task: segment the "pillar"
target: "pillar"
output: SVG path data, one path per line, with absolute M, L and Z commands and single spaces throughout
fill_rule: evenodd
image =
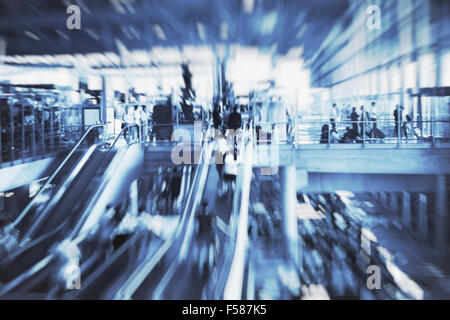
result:
M 403 223 L 403 224 L 407 229 L 411 229 L 411 213 L 410 198 L 410 194 L 407 192 L 403 192 L 401 196 L 401 215 Z
M 427 241 L 428 243 L 428 219 L 427 200 L 427 196 L 424 194 L 420 193 L 418 196 L 418 231 L 420 239 L 426 243 Z
M 447 190 L 446 179 L 445 175 L 437 175 L 436 178 L 435 208 L 434 217 L 434 243 L 436 247 L 439 251 L 443 253 L 447 253 L 448 241 L 447 237 L 448 231 L 448 219 L 447 196 Z
M 107 106 L 107 96 L 106 89 L 107 91 L 106 84 L 106 80 L 105 76 L 103 76 L 101 77 L 102 81 L 102 85 L 101 98 L 100 104 L 101 108 L 101 112 L 100 118 L 101 116 L 101 122 L 106 123 L 107 119 L 107 114 L 106 110 Z
M 383 207 L 387 207 L 387 196 L 386 192 L 380 192 L 380 202 Z
M 396 193 L 394 192 L 392 192 L 388 194 L 388 205 L 391 210 L 395 212 L 399 211 L 398 210 L 398 198 Z
M 285 243 L 284 254 L 284 258 L 288 261 L 294 262 L 296 266 L 299 266 L 299 256 L 298 233 L 298 225 L 295 213 L 296 197 L 296 169 L 294 165 L 284 167 L 280 168 L 282 196 L 282 225 Z

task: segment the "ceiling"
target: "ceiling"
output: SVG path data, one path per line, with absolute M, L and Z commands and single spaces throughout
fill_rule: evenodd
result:
M 193 45 L 236 44 L 274 49 L 283 54 L 293 47 L 303 47 L 303 58 L 307 60 L 312 57 L 337 20 L 343 15 L 349 4 L 349 0 L 88 0 L 0 0 L 0 38 L 6 39 L 6 55 L 50 55 L 104 52 L 118 52 L 121 44 L 129 50 L 148 49 L 157 46 L 179 47 L 185 45 Z M 67 7 L 73 3 L 81 8 L 81 30 L 69 30 L 66 26 L 66 21 L 69 16 L 66 12 Z

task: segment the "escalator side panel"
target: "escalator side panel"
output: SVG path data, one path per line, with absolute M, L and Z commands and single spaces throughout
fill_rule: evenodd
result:
M 75 229 L 75 232 L 83 232 L 96 225 L 104 212 L 107 206 L 114 206 L 121 202 L 124 196 L 128 194 L 129 188 L 132 182 L 142 176 L 143 170 L 144 152 L 139 144 L 134 144 L 118 153 L 102 178 L 102 183 L 94 196 L 85 210 L 86 216 L 82 218 Z

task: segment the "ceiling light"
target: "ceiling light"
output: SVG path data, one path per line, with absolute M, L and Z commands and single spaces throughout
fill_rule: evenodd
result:
M 243 0 L 243 10 L 245 14 L 251 14 L 253 12 L 254 6 L 254 0 Z

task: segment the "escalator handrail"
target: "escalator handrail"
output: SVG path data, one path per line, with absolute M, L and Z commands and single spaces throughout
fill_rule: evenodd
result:
M 32 240 L 30 236 L 35 232 L 36 228 L 38 228 L 46 218 L 51 211 L 54 207 L 61 199 L 66 192 L 68 187 L 74 180 L 97 147 L 93 144 L 85 153 L 78 162 L 72 171 L 65 180 L 62 185 L 54 194 L 50 200 L 45 204 L 45 208 L 40 213 L 38 218 L 34 221 L 32 226 L 25 232 L 22 238 L 21 246 L 23 246 Z
M 16 227 L 19 222 L 26 216 L 39 197 L 51 183 L 56 176 L 62 169 L 86 138 L 91 131 L 96 128 L 104 127 L 106 124 L 99 124 L 90 126 L 79 140 L 71 150 L 67 156 L 66 156 L 53 173 L 47 180 L 37 193 L 17 218 L 11 223 L 7 229 L 9 231 Z
M 40 260 L 25 272 L 20 275 L 4 285 L 4 286 L 0 288 L 0 297 L 5 295 L 9 293 L 13 290 L 19 285 L 24 283 L 24 282 L 28 280 L 35 275 L 45 267 L 49 266 L 49 265 L 52 261 L 52 255 L 48 255 L 44 258 Z
M 223 299 L 223 296 L 231 267 L 236 244 L 235 241 L 237 236 L 240 214 L 240 208 L 239 203 L 242 202 L 242 179 L 245 168 L 241 167 L 239 174 L 236 180 L 236 186 L 234 196 L 233 195 L 232 211 L 229 224 L 229 247 L 226 247 L 227 254 L 221 258 L 219 265 L 220 265 L 218 280 L 213 286 L 214 286 L 210 292 L 212 299 Z M 242 138 L 240 145 L 240 149 L 242 152 L 242 158 L 247 154 L 246 147 L 251 142 L 248 137 L 249 128 L 244 127 Z M 248 164 L 251 162 L 248 158 L 243 160 L 244 165 Z
M 144 232 L 140 231 L 139 233 L 135 234 L 123 245 L 116 251 L 115 251 L 111 257 L 96 270 L 94 271 L 95 272 L 83 281 L 85 288 L 89 288 L 91 285 L 95 285 L 95 281 L 99 278 L 99 275 L 106 271 L 128 250 L 130 250 L 130 247 L 134 245 L 136 241 Z M 110 299 L 114 297 L 121 289 L 118 290 L 112 287 L 105 293 L 103 293 L 101 299 Z M 79 234 L 75 240 L 74 238 L 74 243 L 78 245 L 84 238 L 84 234 Z M 124 276 L 127 280 L 123 281 L 126 285 L 129 277 L 126 274 L 121 276 L 123 278 Z M 85 292 L 81 291 L 76 295 L 76 299 Z M 128 274 L 132 274 L 133 275 L 136 271 L 128 270 Z M 187 200 L 187 196 L 186 195 L 183 201 L 184 207 Z M 190 174 L 188 170 L 186 175 Z M 90 230 L 84 232 L 87 234 Z M 122 286 L 120 283 L 119 285 L 121 288 Z M 117 284 L 113 285 L 117 287 Z M 156 250 L 159 251 L 159 249 Z
M 104 125 L 94 125 L 89 128 L 84 135 L 77 144 L 63 161 L 52 176 L 47 180 L 48 184 L 44 184 L 40 191 L 44 189 L 51 181 L 58 172 L 64 165 L 68 160 L 73 153 L 82 142 L 89 132 L 91 130 L 96 127 L 101 127 Z M 101 164 L 104 162 L 107 157 L 108 152 L 114 147 L 116 143 L 120 136 L 127 128 L 140 125 L 136 124 L 131 124 L 123 128 L 120 133 L 119 133 L 103 158 Z M 19 283 L 25 279 L 30 275 L 29 272 L 23 274 L 12 280 L 12 283 Z M 37 239 L 30 244 L 30 246 L 40 242 L 48 236 L 48 234 Z M 48 257 L 53 257 L 53 254 L 49 254 L 45 259 L 50 258 Z M 76 239 L 76 243 L 80 242 L 81 239 Z M 61 226 L 54 230 L 60 230 Z M 22 243 L 22 245 L 25 245 L 27 241 Z M 24 250 L 20 250 L 18 253 L 22 252 Z M 53 230 L 50 234 L 54 234 Z M 82 236 L 85 236 L 89 233 L 87 233 Z M 40 194 L 38 193 L 35 195 L 37 196 Z M 30 206 L 31 208 L 32 202 Z
M 123 135 L 126 130 L 132 127 L 137 127 L 139 131 L 140 129 L 140 125 L 138 124 L 129 124 L 122 128 L 118 135 L 115 138 L 113 142 L 109 147 L 102 159 L 98 167 L 101 168 L 104 163 L 106 160 L 110 152 L 115 146 L 121 135 Z M 71 239 L 75 238 L 81 229 L 82 225 L 82 221 L 78 221 L 78 222 L 75 227 L 72 231 L 69 238 Z M 81 220 L 85 221 L 87 217 L 86 218 L 86 214 L 82 214 L 81 216 Z M 138 142 L 136 143 L 141 143 L 142 141 L 142 137 L 140 137 Z M 79 241 L 84 237 L 81 234 L 81 238 L 76 241 Z
M 24 210 L 30 210 L 35 201 L 34 201 L 52 181 L 53 179 L 59 171 L 67 162 L 73 153 L 81 144 L 83 140 L 89 133 L 93 128 L 100 127 L 104 127 L 104 124 L 90 126 L 78 143 L 74 146 L 71 152 L 66 157 L 50 178 L 47 181 L 29 204 L 30 209 L 25 208 Z M 137 124 L 128 125 L 122 129 L 115 139 L 112 145 L 108 149 L 101 162 L 99 167 L 101 167 L 107 158 L 107 156 L 112 148 L 114 147 L 117 141 L 121 135 L 127 128 L 135 126 L 140 126 Z M 17 223 L 13 227 L 17 225 L 21 220 L 27 213 L 27 212 L 20 214 L 24 216 L 23 217 L 19 216 Z M 71 181 L 65 181 L 64 185 L 70 184 Z M 71 175 L 73 176 L 78 174 L 78 172 L 75 172 Z M 56 199 L 52 199 L 53 202 Z M 82 164 L 79 169 L 83 166 Z M 28 231 L 27 235 L 30 233 Z M 67 187 L 63 188 L 66 189 Z
M 205 163 L 200 176 L 200 181 L 190 211 L 189 219 L 186 223 L 186 226 L 181 228 L 178 233 L 184 228 L 186 232 L 178 235 L 183 237 L 180 249 L 175 258 L 152 294 L 152 299 L 159 300 L 162 298 L 162 294 L 171 280 L 176 270 L 180 268 L 180 263 L 187 258 L 189 245 L 190 241 L 194 235 L 195 217 L 198 206 L 203 198 L 209 167 L 210 157 L 212 153 L 212 144 L 206 144 L 207 152 L 207 158 L 205 159 Z
M 115 145 L 122 134 L 124 134 L 125 130 L 127 130 L 127 129 L 135 126 L 139 129 L 140 129 L 140 125 L 138 124 L 129 124 L 122 128 L 121 130 L 114 140 L 110 147 L 109 147 L 106 156 Z M 139 140 L 139 142 L 142 142 L 142 137 L 140 137 Z
M 172 246 L 176 239 L 180 234 L 185 225 L 187 216 L 191 213 L 195 206 L 191 206 L 191 211 L 188 212 L 193 194 L 196 181 L 202 177 L 202 173 L 205 167 L 209 167 L 208 163 L 209 159 L 207 154 L 204 167 L 198 166 L 194 174 L 192 186 L 191 186 L 187 196 L 185 209 L 178 225 L 175 231 L 163 244 L 154 255 L 145 260 L 131 275 L 126 282 L 116 294 L 113 299 L 130 299 L 132 296 L 138 289 L 149 275 L 158 262 L 162 259 Z M 207 144 L 202 147 L 199 159 L 202 159 L 205 151 L 205 149 L 210 146 Z M 206 132 L 202 132 L 202 143 L 205 141 L 204 137 L 206 137 L 210 129 L 209 127 Z
M 245 260 L 248 242 L 248 212 L 250 189 L 252 174 L 252 164 L 251 160 L 252 150 L 252 143 L 248 143 L 245 152 L 245 160 L 243 170 L 243 175 L 241 183 L 241 198 L 239 210 L 239 214 L 233 253 L 233 257 L 223 294 L 223 299 L 227 300 L 232 299 L 241 299 L 242 295 L 242 290 L 243 274 L 245 267 Z
M 193 226 L 195 219 L 195 214 L 197 207 L 194 205 L 191 210 L 192 212 L 188 222 L 184 236 L 183 242 L 176 259 L 172 263 L 166 272 L 160 283 L 158 285 L 152 295 L 152 299 L 163 299 L 163 294 L 174 275 L 176 271 L 180 268 L 182 261 L 186 258 L 188 253 L 187 249 L 189 245 L 189 240 L 192 239 L 194 229 Z M 233 215 L 231 224 L 234 228 L 234 221 L 239 219 L 238 211 L 239 192 L 235 192 L 233 199 Z M 244 150 L 244 146 L 246 145 L 247 137 L 246 130 L 242 130 L 242 139 L 240 143 L 240 150 Z M 204 184 L 197 194 L 197 198 L 195 203 L 199 202 L 204 195 Z M 233 244 L 235 237 L 232 237 L 231 242 Z M 206 176 L 203 182 L 205 184 L 206 182 Z M 231 256 L 230 258 L 225 260 L 231 260 Z M 231 266 L 231 262 L 228 264 Z M 225 284 L 222 286 L 225 287 Z M 236 190 L 238 190 L 238 186 Z

